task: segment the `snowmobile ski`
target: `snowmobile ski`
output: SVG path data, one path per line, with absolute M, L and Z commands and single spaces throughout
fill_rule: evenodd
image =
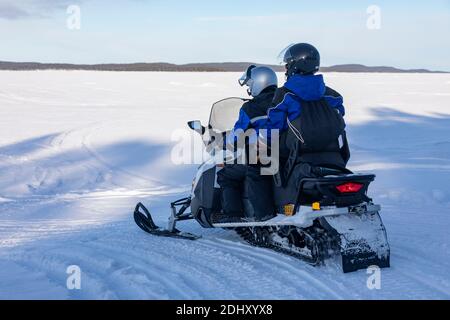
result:
M 148 209 L 141 203 L 138 203 L 134 211 L 134 219 L 137 225 L 144 231 L 152 235 L 163 237 L 177 238 L 181 239 L 192 240 L 196 240 L 202 237 L 190 233 L 182 232 L 175 228 L 171 229 L 173 230 L 162 229 L 155 224 Z

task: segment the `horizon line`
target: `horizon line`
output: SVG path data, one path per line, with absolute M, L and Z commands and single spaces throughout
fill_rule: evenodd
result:
M 210 65 L 216 65 L 233 64 L 231 65 L 247 64 L 264 65 L 278 69 L 284 69 L 283 64 L 276 64 L 260 63 L 244 61 L 233 61 L 211 62 L 199 62 L 179 63 L 165 62 L 161 61 L 155 62 L 113 62 L 91 63 L 52 62 L 22 61 L 16 61 L 0 60 L 0 70 L 6 70 L 2 64 L 15 64 L 19 65 L 34 64 L 44 66 L 42 67 L 57 66 L 87 67 L 118 66 L 149 65 L 165 65 L 177 67 L 196 66 L 194 65 L 202 66 L 206 68 Z M 387 69 L 392 69 L 392 71 L 405 72 L 414 72 L 414 71 L 426 73 L 450 73 L 450 70 L 432 70 L 425 68 L 410 68 L 406 69 L 387 65 L 367 65 L 360 63 L 344 63 L 326 66 L 320 67 L 324 69 L 347 67 L 356 67 L 374 69 L 380 68 Z M 216 70 L 219 72 L 233 72 L 230 70 Z M 127 71 L 125 70 L 116 70 L 119 71 Z M 147 70 L 139 70 L 143 72 Z M 209 71 L 208 69 L 203 71 Z

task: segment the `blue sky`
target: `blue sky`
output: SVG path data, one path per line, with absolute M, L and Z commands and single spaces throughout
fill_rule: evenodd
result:
M 369 65 L 388 65 L 406 68 L 426 68 L 450 71 L 450 0 L 408 1 L 313 1 L 291 0 L 278 1 L 255 0 L 200 0 L 196 1 L 168 0 L 163 1 L 149 0 L 0 0 L 0 35 L 1 43 L 0 60 L 85 63 L 132 62 L 151 62 L 162 61 L 176 63 L 234 61 L 251 61 L 263 63 L 276 63 L 278 53 L 289 44 L 296 42 L 309 42 L 317 46 L 322 53 L 323 65 L 347 63 L 361 63 Z M 80 4 L 81 12 L 81 30 L 70 30 L 66 27 L 67 5 Z M 381 30 L 369 30 L 366 25 L 369 16 L 366 11 L 369 5 L 377 5 L 381 10 Z

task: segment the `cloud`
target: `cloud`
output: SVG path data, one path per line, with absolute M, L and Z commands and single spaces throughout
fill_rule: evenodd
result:
M 0 1 L 0 18 L 6 19 L 9 20 L 14 20 L 28 17 L 29 16 L 28 12 L 24 10 L 15 4 L 9 3 L 3 3 L 6 1 L 2 1 L 1 3 Z
M 63 9 L 72 4 L 79 4 L 81 0 L 23 0 L 19 1 L 15 0 L 0 0 L 0 19 L 13 20 L 25 19 L 30 18 L 43 18 L 48 17 L 49 14 L 56 10 Z

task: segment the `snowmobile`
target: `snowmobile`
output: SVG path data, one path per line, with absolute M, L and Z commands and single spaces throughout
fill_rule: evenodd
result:
M 176 201 L 170 204 L 171 210 L 167 228 L 163 229 L 155 224 L 149 211 L 142 203 L 138 203 L 134 212 L 135 222 L 141 229 L 153 235 L 191 240 L 198 240 L 200 236 L 178 230 L 177 223 L 182 221 L 195 220 L 204 228 L 221 228 L 233 230 L 245 241 L 254 246 L 268 248 L 300 259 L 314 266 L 322 265 L 327 259 L 333 258 L 340 260 L 343 272 L 347 273 L 373 266 L 384 268 L 390 266 L 390 251 L 385 228 L 379 214 L 381 207 L 367 196 L 369 184 L 375 180 L 374 174 L 355 174 L 346 169 L 314 167 L 315 176 L 311 178 L 304 178 L 296 183 L 298 196 L 296 203 L 282 206 L 277 205 L 277 212 L 273 213 L 273 218 L 265 221 L 250 221 L 234 217 L 225 222 L 221 210 L 221 191 L 217 181 L 217 172 L 223 168 L 223 164 L 213 155 L 200 166 L 193 182 L 190 196 Z M 188 126 L 203 137 L 206 144 L 210 146 L 212 142 L 208 136 L 214 136 L 210 132 L 225 134 L 232 129 L 241 107 L 246 100 L 239 98 L 228 98 L 213 104 L 208 125 L 203 127 L 200 121 L 189 121 Z M 275 175 L 274 183 L 275 204 L 285 191 Z

